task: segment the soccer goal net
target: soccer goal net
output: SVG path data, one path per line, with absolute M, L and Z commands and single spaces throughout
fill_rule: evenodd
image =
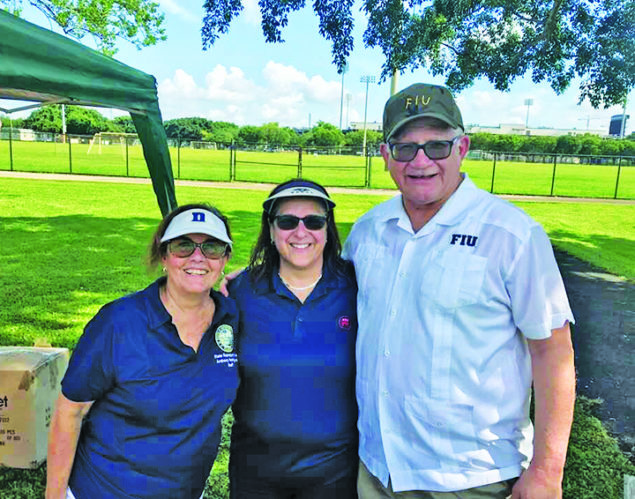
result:
M 101 154 L 102 152 L 102 146 L 119 146 L 125 155 L 125 147 L 127 142 L 130 145 L 134 144 L 138 139 L 137 134 L 129 133 L 105 132 L 97 132 L 89 142 L 87 154 L 91 154 L 91 152 Z

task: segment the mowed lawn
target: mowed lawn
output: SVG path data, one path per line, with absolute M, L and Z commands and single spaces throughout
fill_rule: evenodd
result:
M 381 157 L 370 157 L 370 171 L 367 180 L 366 161 L 363 156 L 320 154 L 304 151 L 301 158 L 297 151 L 277 152 L 235 151 L 235 167 L 231 166 L 230 150 L 196 149 L 185 147 L 170 149 L 174 178 L 194 180 L 229 181 L 233 171 L 236 181 L 276 183 L 298 175 L 315 180 L 328 186 L 364 187 L 369 179 L 371 188 L 393 188 L 394 186 Z M 635 199 L 635 166 L 626 166 L 559 164 L 545 163 L 531 163 L 498 161 L 495 166 L 491 160 L 465 160 L 463 168 L 481 188 L 500 194 L 547 195 L 575 197 Z M 144 177 L 149 176 L 140 146 L 108 145 L 69 144 L 23 141 L 12 144 L 13 169 L 23 171 Z M 0 141 L 0 170 L 11 170 L 8 141 Z
M 0 231 L 3 243 L 0 264 L 0 345 L 31 345 L 39 339 L 57 346 L 73 348 L 87 321 L 107 302 L 147 286 L 157 275 L 148 273 L 145 267 L 145 256 L 150 238 L 161 218 L 152 189 L 149 185 L 1 178 L 0 183 Z M 635 252 L 635 206 L 622 204 L 561 202 L 557 203 L 524 202 L 518 204 L 544 225 L 556 246 L 629 279 L 635 279 L 635 267 L 632 257 Z M 178 186 L 177 195 L 180 204 L 204 201 L 215 205 L 229 217 L 235 249 L 227 270 L 245 266 L 259 229 L 262 202 L 267 191 Z M 44 467 L 34 471 L 0 470 L 0 487 L 2 498 L 40 498 L 44 485 Z M 356 218 L 387 197 L 374 194 L 351 194 L 335 193 L 336 219 L 344 240 Z M 226 497 L 228 448 L 226 434 L 204 497 Z
M 3 250 L 0 254 L 0 344 L 30 344 L 41 335 L 57 345 L 72 346 L 83 325 L 101 305 L 125 293 L 140 289 L 152 279 L 144 267 L 146 248 L 160 217 L 153 192 L 149 185 L 13 179 L 4 177 L 0 183 L 0 230 L 3 236 Z M 555 246 L 609 271 L 634 280 L 635 272 L 632 256 L 635 252 L 635 205 L 626 204 L 524 201 L 517 204 L 544 225 Z M 266 195 L 265 191 L 180 186 L 176 188 L 179 203 L 206 201 L 214 204 L 230 218 L 236 249 L 227 269 L 243 267 L 247 262 L 259 228 L 262 201 Z M 357 217 L 387 197 L 379 195 L 334 193 L 337 204 L 336 218 L 343 240 Z

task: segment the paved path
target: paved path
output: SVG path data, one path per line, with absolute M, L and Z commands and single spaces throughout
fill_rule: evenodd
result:
M 606 272 L 563 252 L 555 251 L 576 321 L 573 327 L 576 369 L 578 374 L 578 392 L 592 398 L 601 398 L 605 401 L 600 410 L 601 418 L 614 433 L 627 437 L 635 444 L 635 309 L 635 284 Z
M 577 324 L 573 327 L 576 365 L 578 376 L 578 392 L 594 398 L 599 397 L 606 401 L 599 411 L 602 418 L 617 435 L 635 440 L 635 311 L 635 284 L 607 273 L 563 252 L 556 250 L 556 257 L 560 266 Z M 150 180 L 146 178 L 108 177 L 62 174 L 46 174 L 0 171 L 0 177 L 103 182 L 112 182 L 149 184 Z M 232 189 L 247 189 L 269 191 L 274 184 L 211 182 L 177 180 L 175 184 Z M 501 196 L 507 199 L 530 201 L 608 203 L 617 204 L 635 204 L 635 200 L 620 200 L 511 196 Z M 329 187 L 329 191 L 384 195 L 396 194 L 396 190 L 367 190 Z
M 56 180 L 71 180 L 76 181 L 145 184 L 151 184 L 150 178 L 107 176 L 96 176 L 88 175 L 23 172 L 0 170 L 0 178 L 26 178 Z M 500 197 L 510 200 L 546 202 L 576 202 L 622 204 L 635 204 L 635 200 L 627 199 L 579 198 L 542 196 L 508 195 L 499 195 Z M 270 191 L 277 184 L 240 182 L 223 182 L 184 180 L 175 180 L 175 186 L 193 186 L 228 189 L 243 189 L 265 191 Z M 330 193 L 352 193 L 383 196 L 397 194 L 396 189 L 372 189 L 337 187 L 327 187 Z

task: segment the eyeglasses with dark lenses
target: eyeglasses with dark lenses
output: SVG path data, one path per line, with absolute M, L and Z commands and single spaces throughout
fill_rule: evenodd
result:
M 203 255 L 209 259 L 219 259 L 226 255 L 228 247 L 226 243 L 216 240 L 208 240 L 201 243 L 197 243 L 189 239 L 177 239 L 169 241 L 168 245 L 168 249 L 170 253 L 180 258 L 185 258 L 191 256 L 197 248 L 200 248 Z
M 327 217 L 323 215 L 315 215 L 317 214 L 308 215 L 302 218 L 292 215 L 285 214 L 272 217 L 278 228 L 282 230 L 292 230 L 298 227 L 300 221 L 302 221 L 306 230 L 320 230 L 326 225 Z
M 389 144 L 391 155 L 394 160 L 401 162 L 405 162 L 412 161 L 416 156 L 419 150 L 422 149 L 428 158 L 432 160 L 438 160 L 447 158 L 450 154 L 454 144 L 462 136 L 460 135 L 450 140 L 434 140 L 426 142 L 422 144 L 414 143 L 399 143 Z

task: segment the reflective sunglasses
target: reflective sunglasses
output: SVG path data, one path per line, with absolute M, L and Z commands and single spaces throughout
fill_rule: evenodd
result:
M 459 135 L 450 140 L 434 140 L 426 142 L 422 144 L 414 143 L 399 143 L 389 144 L 391 155 L 394 160 L 401 162 L 405 162 L 412 161 L 416 156 L 419 150 L 422 149 L 427 157 L 432 160 L 439 160 L 447 158 L 450 154 L 454 143 L 463 135 Z
M 169 241 L 167 246 L 170 253 L 180 258 L 185 258 L 191 256 L 197 248 L 200 248 L 203 255 L 209 259 L 219 259 L 225 256 L 227 252 L 228 246 L 226 243 L 216 240 L 208 240 L 201 243 L 197 243 L 189 239 L 183 239 L 176 239 Z
M 286 215 L 278 215 L 273 217 L 272 219 L 280 230 L 292 230 L 297 228 L 301 220 L 307 230 L 320 230 L 326 225 L 327 217 L 323 215 L 315 215 L 317 214 L 308 215 L 302 218 L 292 215 L 284 214 Z

